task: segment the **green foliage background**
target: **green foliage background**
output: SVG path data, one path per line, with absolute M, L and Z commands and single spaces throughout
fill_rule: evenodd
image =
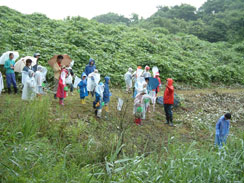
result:
M 213 82 L 228 84 L 237 83 L 244 84 L 244 59 L 243 55 L 244 45 L 244 40 L 235 44 L 226 42 L 209 43 L 211 42 L 201 40 L 196 36 L 183 33 L 172 34 L 166 29 L 162 27 L 158 27 L 146 29 L 136 26 L 105 24 L 79 17 L 69 17 L 64 20 L 52 20 L 41 14 L 25 15 L 3 6 L 0 9 L 0 53 L 10 50 L 16 50 L 20 52 L 21 56 L 32 55 L 36 52 L 40 52 L 42 56 L 40 61 L 42 65 L 48 66 L 47 61 L 55 54 L 69 54 L 75 62 L 74 70 L 79 76 L 83 71 L 90 57 L 95 58 L 97 67 L 103 76 L 107 75 L 111 76 L 113 84 L 118 85 L 123 81 L 123 75 L 127 70 L 129 66 L 135 69 L 137 65 L 145 66 L 146 65 L 154 66 L 155 65 L 159 67 L 162 79 L 171 77 L 178 82 L 183 82 L 198 86 L 203 86 Z M 48 75 L 49 81 L 52 77 L 52 71 Z

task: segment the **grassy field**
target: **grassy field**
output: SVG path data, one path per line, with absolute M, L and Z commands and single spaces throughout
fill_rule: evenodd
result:
M 20 95 L 11 95 L 3 94 L 0 99 L 0 182 L 7 182 L 222 182 L 244 182 L 244 119 L 244 89 L 237 89 L 217 88 L 219 89 L 177 90 L 176 93 L 180 96 L 182 103 L 180 107 L 174 109 L 174 117 L 175 129 L 164 124 L 165 118 L 162 106 L 156 105 L 156 112 L 148 115 L 142 126 L 136 126 L 133 122 L 134 118 L 132 114 L 133 99 L 123 91 L 114 89 L 110 105 L 110 111 L 107 115 L 103 112 L 103 119 L 96 119 L 92 105 L 93 97 L 87 97 L 86 106 L 80 103 L 79 95 L 76 91 L 74 96 L 69 95 L 65 100 L 65 107 L 58 106 L 58 100 L 54 100 L 50 94 L 41 99 L 30 102 L 23 102 Z M 226 112 L 232 112 L 233 118 L 227 145 L 222 151 L 214 147 L 215 126 L 217 119 Z M 124 98 L 125 102 L 124 109 L 120 112 L 116 111 L 118 97 Z

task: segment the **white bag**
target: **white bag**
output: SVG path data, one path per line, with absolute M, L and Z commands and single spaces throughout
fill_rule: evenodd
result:
M 66 84 L 72 84 L 73 78 L 71 74 L 66 78 L 65 82 L 66 80 Z
M 80 83 L 81 79 L 80 78 L 76 76 L 75 79 L 74 84 L 74 88 L 77 88 L 79 83 Z
M 120 98 L 118 98 L 118 102 L 117 109 L 119 111 L 121 111 L 123 106 L 124 101 Z

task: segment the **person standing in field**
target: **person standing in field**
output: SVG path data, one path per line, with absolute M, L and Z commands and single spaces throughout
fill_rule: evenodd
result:
M 166 88 L 164 94 L 164 108 L 166 116 L 166 120 L 165 124 L 168 124 L 173 127 L 174 126 L 173 123 L 173 118 L 172 107 L 174 103 L 174 94 L 173 79 L 169 78 L 167 79 Z
M 65 80 L 68 75 L 68 71 L 64 68 L 66 67 L 64 65 L 63 68 L 62 67 L 61 72 L 58 84 L 57 92 L 56 97 L 60 98 L 59 99 L 59 104 L 63 106 L 64 106 L 64 98 L 66 98 L 66 94 L 67 90 L 65 90 L 66 85 Z
M 128 92 L 129 93 L 132 87 L 132 74 L 133 70 L 134 69 L 130 68 L 129 68 L 127 73 L 126 71 L 126 75 L 125 73 L 124 77 L 126 85 L 126 92 Z
M 216 125 L 216 132 L 215 141 L 215 145 L 218 145 L 220 149 L 224 144 L 225 146 L 227 139 L 229 132 L 230 123 L 231 115 L 230 113 L 226 113 L 226 114 L 219 118 L 219 119 Z
M 17 87 L 15 76 L 14 69 L 15 61 L 13 60 L 14 56 L 14 54 L 12 53 L 9 54 L 9 59 L 5 62 L 4 67 L 6 70 L 6 75 L 7 85 L 9 95 L 11 92 L 11 84 L 13 85 L 15 94 L 16 94 L 18 90 Z
M 57 91 L 59 83 L 60 76 L 61 72 L 61 63 L 63 59 L 63 56 L 62 55 L 58 55 L 57 60 L 54 64 L 53 66 L 54 76 L 54 91 L 53 89 L 54 95 L 54 99 L 57 99 Z
M 81 78 L 82 79 L 78 85 L 78 86 L 80 89 L 80 94 L 81 104 L 86 104 L 85 99 L 86 96 L 88 96 L 87 85 L 87 75 L 84 73 L 82 73 Z

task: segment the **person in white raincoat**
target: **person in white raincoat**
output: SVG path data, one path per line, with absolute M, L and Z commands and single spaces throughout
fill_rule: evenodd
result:
M 0 74 L 0 96 L 1 94 L 1 93 L 4 88 L 3 77 L 1 71 Z
M 36 94 L 36 84 L 34 76 L 34 71 L 30 70 L 28 72 L 28 77 L 26 79 L 22 93 L 22 100 L 33 100 L 35 98 Z
M 151 77 L 150 68 L 149 66 L 146 66 L 144 71 L 142 75 L 142 77 L 147 78 Z
M 89 94 L 90 92 L 93 98 L 95 90 L 95 89 L 98 84 L 100 80 L 100 74 L 99 74 L 97 69 L 95 69 L 94 72 L 93 72 L 88 75 L 87 84 L 87 90 Z
M 44 94 L 43 90 L 43 86 L 42 86 L 45 79 L 44 77 L 43 68 L 42 66 L 38 65 L 37 68 L 37 70 L 35 74 L 36 88 L 36 92 L 37 96 L 42 97 L 40 96 Z
M 132 72 L 133 72 L 132 68 L 129 68 L 128 71 L 124 76 L 125 81 L 126 85 L 126 91 L 129 92 L 130 92 L 130 90 L 132 87 Z
M 135 119 L 134 121 L 137 125 L 141 125 L 141 121 L 143 120 L 141 120 L 143 117 L 143 101 L 142 99 L 145 94 L 146 94 L 146 90 L 145 88 L 141 90 L 136 96 L 134 102 L 133 114 L 135 115 Z
M 99 118 L 101 118 L 102 113 L 103 101 L 103 99 L 104 85 L 101 81 L 99 84 L 99 85 L 96 86 L 95 93 L 95 101 L 93 102 L 93 106 L 95 109 L 95 115 Z

